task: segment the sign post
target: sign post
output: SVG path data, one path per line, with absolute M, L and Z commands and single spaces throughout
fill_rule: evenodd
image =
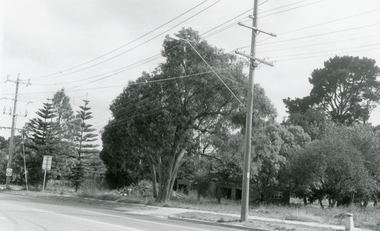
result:
M 13 172 L 12 168 L 7 168 L 6 171 L 6 175 L 7 177 L 11 177 L 12 176 L 12 172 Z
M 42 166 L 42 168 L 44 171 L 44 176 L 43 185 L 42 192 L 44 193 L 46 178 L 46 172 L 51 169 L 52 160 L 52 156 L 50 156 L 44 155 Z

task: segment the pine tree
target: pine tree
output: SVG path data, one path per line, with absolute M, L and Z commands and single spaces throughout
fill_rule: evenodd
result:
M 42 183 L 42 164 L 44 155 L 49 155 L 54 156 L 55 144 L 54 130 L 56 126 L 56 124 L 53 120 L 56 116 L 51 103 L 44 103 L 43 108 L 38 110 L 36 113 L 39 117 L 31 119 L 27 126 L 29 131 L 31 134 L 30 141 L 26 145 L 34 151 L 30 153 L 28 162 L 29 181 L 32 184 L 36 185 Z
M 78 111 L 79 124 L 77 133 L 75 134 L 76 150 L 76 165 L 73 171 L 72 179 L 76 192 L 80 186 L 81 186 L 85 176 L 88 176 L 91 170 L 90 170 L 97 161 L 99 152 L 100 151 L 95 148 L 99 145 L 91 143 L 97 140 L 97 134 L 92 133 L 97 129 L 92 128 L 91 129 L 92 125 L 87 123 L 88 120 L 92 118 L 90 110 L 92 109 L 88 107 L 89 100 L 84 100 L 84 106 L 80 106 L 81 111 Z

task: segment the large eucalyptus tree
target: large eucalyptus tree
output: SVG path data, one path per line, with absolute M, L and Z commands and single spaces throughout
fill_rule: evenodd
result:
M 102 137 L 103 141 L 103 148 L 101 156 L 110 171 L 116 159 L 121 160 L 119 169 L 123 167 L 123 161 L 127 162 L 131 155 L 149 164 L 151 172 L 151 178 L 154 185 L 154 195 L 160 202 L 169 200 L 173 185 L 182 159 L 193 148 L 198 136 L 203 133 L 211 133 L 222 117 L 231 115 L 233 113 L 245 113 L 245 107 L 238 101 L 244 101 L 246 77 L 243 73 L 244 65 L 234 55 L 228 54 L 210 45 L 199 36 L 197 32 L 191 29 L 182 29 L 177 36 L 188 41 L 178 41 L 167 38 L 163 44 L 162 56 L 167 60 L 150 74 L 145 73 L 135 82 L 131 82 L 113 102 L 110 107 L 113 118 L 106 127 Z M 110 130 L 118 130 L 118 135 L 110 138 Z M 214 74 L 202 58 L 217 72 L 218 76 Z

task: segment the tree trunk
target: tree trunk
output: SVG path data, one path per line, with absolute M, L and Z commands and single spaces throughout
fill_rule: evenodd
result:
M 166 202 L 170 200 L 170 195 L 171 197 L 173 187 L 180 163 L 186 151 L 185 149 L 182 149 L 171 162 L 170 167 L 168 167 L 168 170 L 165 175 L 160 176 L 160 181 L 159 183 L 160 187 L 159 198 L 160 202 L 166 203 Z
M 150 166 L 151 172 L 152 182 L 153 194 L 153 198 L 158 198 L 157 187 L 157 175 L 156 168 L 154 164 L 152 159 L 149 157 L 148 156 L 148 161 Z
M 323 197 L 318 197 L 318 201 L 322 209 L 324 209 L 324 206 L 322 202 Z
M 170 184 L 170 194 L 172 190 L 175 182 L 175 180 L 177 177 L 178 170 L 180 165 L 180 163 L 186 151 L 185 149 L 182 149 L 179 154 L 177 159 L 176 160 L 174 164 L 174 165 L 172 173 L 173 172 L 172 178 Z
M 151 166 L 152 182 L 153 194 L 153 198 L 157 198 L 158 197 L 157 188 L 157 179 L 156 170 L 154 165 Z

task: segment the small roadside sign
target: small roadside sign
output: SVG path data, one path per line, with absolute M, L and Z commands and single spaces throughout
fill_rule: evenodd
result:
M 6 171 L 6 176 L 8 177 L 12 176 L 12 172 L 13 172 L 12 168 L 7 168 Z
M 50 170 L 51 168 L 52 160 L 52 156 L 50 156 L 44 155 L 42 167 L 43 170 Z

